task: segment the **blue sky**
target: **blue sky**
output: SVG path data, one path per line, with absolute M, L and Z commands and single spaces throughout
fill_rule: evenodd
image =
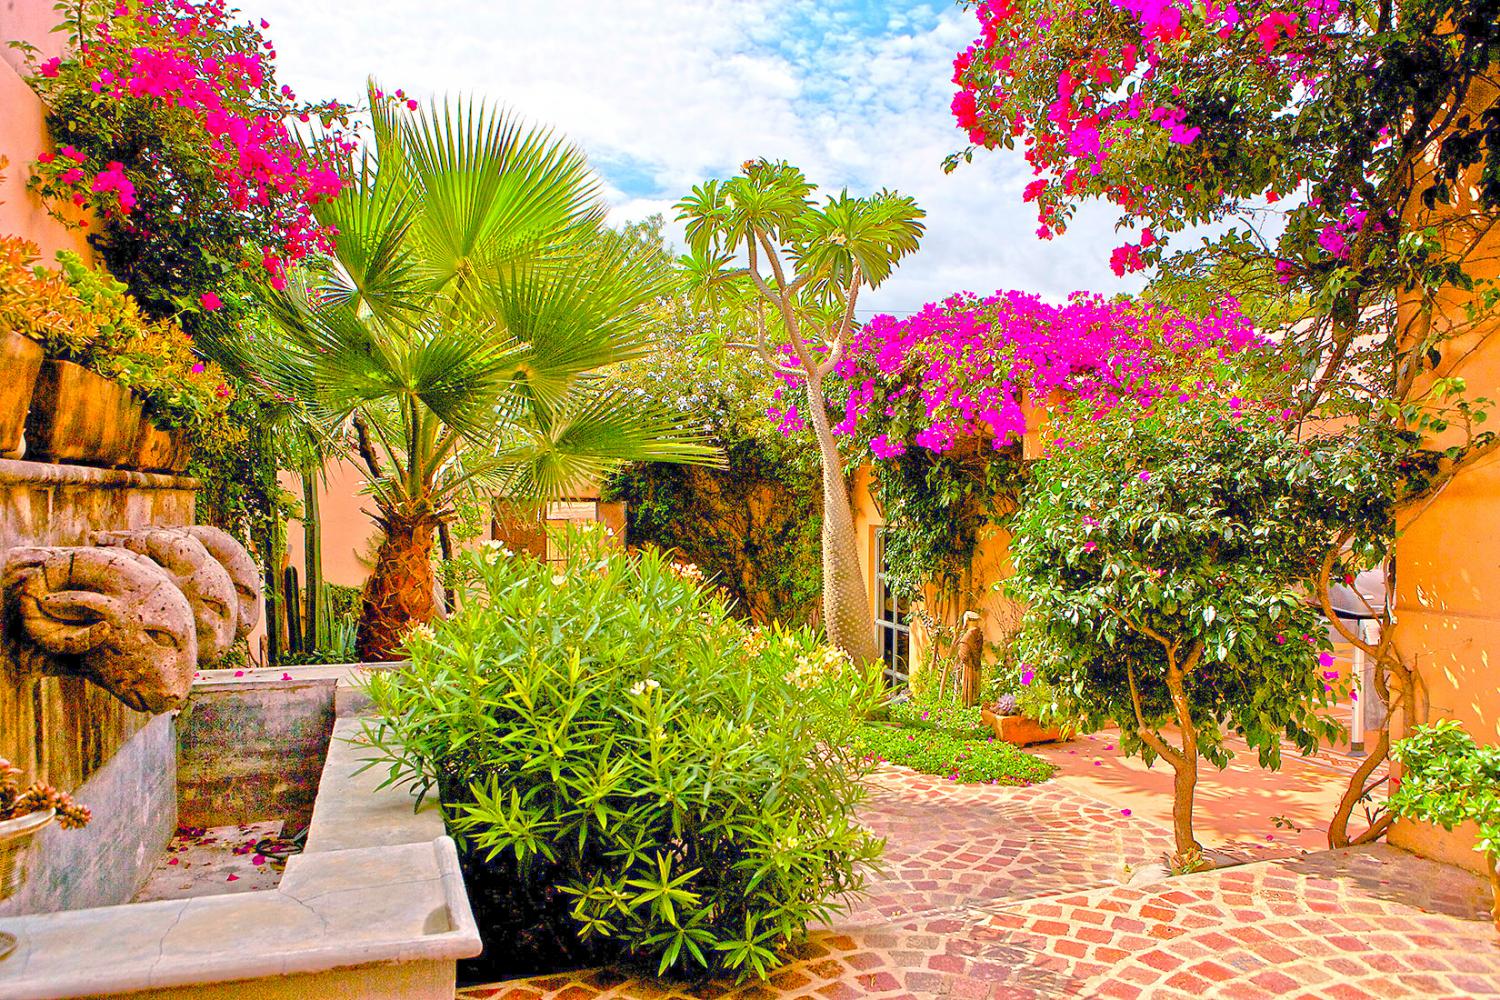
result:
M 1038 242 L 1034 214 L 1019 198 L 1030 173 L 1017 154 L 993 153 L 944 176 L 940 160 L 963 142 L 949 115 L 951 59 L 974 35 L 972 15 L 953 4 L 868 0 L 253 0 L 241 0 L 247 14 L 270 20 L 282 77 L 305 97 L 356 100 L 368 75 L 420 97 L 461 93 L 487 96 L 565 134 L 585 148 L 605 183 L 615 222 L 662 212 L 671 220 L 671 204 L 701 180 L 733 173 L 746 158 L 790 159 L 825 189 L 860 193 L 885 187 L 913 195 L 929 214 L 924 247 L 862 305 L 902 314 L 954 291 L 1018 287 L 1059 298 L 1077 287 L 1111 292 L 1125 287 L 1107 269 L 1114 236 L 1107 211 L 1085 211 L 1063 239 Z

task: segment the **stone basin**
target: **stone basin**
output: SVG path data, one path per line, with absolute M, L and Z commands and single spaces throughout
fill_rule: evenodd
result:
M 460 875 L 457 853 L 433 802 L 418 810 L 405 789 L 376 789 L 383 775 L 376 769 L 364 770 L 360 714 L 368 705 L 356 682 L 360 665 L 200 673 L 189 704 L 178 718 L 162 716 L 138 736 L 148 748 L 164 742 L 151 728 L 166 727 L 176 753 L 177 810 L 181 816 L 243 822 L 311 810 L 306 847 L 287 861 L 285 873 L 273 889 L 0 917 L 0 929 L 19 938 L 17 949 L 0 963 L 0 997 L 15 1000 L 116 996 L 156 1000 L 360 998 L 452 999 L 456 960 L 478 954 L 481 944 Z M 139 752 L 143 771 L 153 766 L 149 752 Z

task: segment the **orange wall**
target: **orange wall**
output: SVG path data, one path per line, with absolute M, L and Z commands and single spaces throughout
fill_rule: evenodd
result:
M 1397 547 L 1396 647 L 1423 677 L 1430 700 L 1430 719 L 1456 719 L 1480 742 L 1500 743 L 1500 526 L 1500 455 L 1465 470 L 1401 534 Z M 1430 315 L 1423 313 L 1415 302 L 1404 302 L 1401 317 L 1413 335 L 1422 335 L 1429 325 L 1456 335 L 1443 347 L 1445 360 L 1438 373 L 1465 377 L 1468 398 L 1500 399 L 1500 320 L 1492 316 L 1475 328 L 1466 328 L 1466 294 L 1451 288 Z M 1477 229 L 1464 205 L 1435 219 L 1419 212 L 1409 213 L 1408 225 L 1438 224 L 1450 250 L 1467 258 L 1469 272 L 1480 278 L 1500 278 L 1500 232 Z M 1389 835 L 1392 843 L 1480 871 L 1484 863 L 1474 848 L 1477 833 L 1472 826 L 1448 833 L 1420 824 L 1400 822 Z M 1484 99 L 1495 102 L 1498 93 L 1492 90 Z M 1491 425 L 1500 416 L 1491 405 Z
M 89 259 L 93 259 L 83 230 L 66 228 L 48 215 L 39 199 L 25 188 L 31 161 L 52 147 L 45 130 L 43 105 L 21 76 L 22 56 L 5 44 L 13 40 L 28 41 L 48 55 L 59 53 L 65 40 L 50 30 L 58 19 L 51 0 L 0 0 L 0 155 L 10 160 L 0 183 L 0 235 L 20 235 L 40 245 L 44 260 L 50 261 L 58 249 L 70 249 Z
M 1013 574 L 1009 554 L 1009 534 L 998 528 L 990 528 L 980 538 L 968 571 L 960 583 L 958 596 L 939 601 L 932 590 L 920 607 L 947 625 L 957 624 L 965 611 L 972 610 L 979 614 L 988 642 L 1000 642 L 1009 636 L 1019 620 L 1015 605 L 993 586 Z M 851 483 L 851 500 L 854 510 L 861 566 L 872 606 L 876 603 L 874 552 L 875 534 L 886 522 L 876 503 L 871 490 L 872 467 L 866 464 L 857 471 Z M 912 621 L 910 668 L 914 674 L 924 667 L 930 654 L 930 638 L 918 622 Z

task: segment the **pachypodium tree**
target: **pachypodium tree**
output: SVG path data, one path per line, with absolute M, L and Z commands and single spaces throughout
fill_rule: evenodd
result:
M 1500 216 L 1500 98 L 1494 71 L 1500 60 L 1500 4 L 1493 0 L 1270 0 L 1250 5 L 1201 0 L 1063 0 L 989 0 L 972 4 L 981 35 L 955 60 L 953 114 L 972 145 L 949 158 L 950 168 L 986 149 L 1020 147 L 1036 175 L 1023 196 L 1038 207 L 1040 239 L 1060 235 L 1081 204 L 1096 199 L 1114 206 L 1127 237 L 1110 260 L 1119 275 L 1164 266 L 1152 286 L 1169 298 L 1244 289 L 1259 315 L 1284 321 L 1283 344 L 1297 348 L 1288 400 L 1300 415 L 1351 417 L 1405 431 L 1445 433 L 1440 452 L 1410 458 L 1420 473 L 1403 477 L 1398 517 L 1412 516 L 1460 470 L 1500 449 L 1500 438 L 1477 427 L 1485 405 L 1442 371 L 1449 344 L 1493 322 L 1500 291 L 1480 261 Z M 1415 680 L 1384 629 L 1379 645 L 1340 629 L 1378 663 L 1376 684 L 1408 718 L 1421 718 Z M 1382 732 L 1329 827 L 1333 846 L 1380 836 L 1390 816 L 1351 839 L 1346 822 L 1384 758 L 1388 735 Z M 1207 224 L 1220 234 L 1184 248 L 1173 238 Z
M 1114 722 L 1120 726 L 1122 751 L 1168 762 L 1174 771 L 1175 869 L 1191 870 L 1202 861 L 1192 822 L 1200 756 L 1222 769 L 1229 761 L 1224 736 L 1238 734 L 1259 754 L 1262 766 L 1278 766 L 1283 739 L 1307 754 L 1339 730 L 1323 711 L 1335 695 L 1337 673 L 1323 620 L 1306 596 L 1328 546 L 1350 526 L 1359 528 L 1348 562 L 1388 542 L 1393 488 L 1382 441 L 1354 436 L 1297 439 L 1293 422 L 1223 392 L 1182 401 L 1168 396 L 1147 408 L 1126 402 L 1094 421 L 1068 423 L 1064 441 L 1037 465 L 1012 524 L 1013 593 L 1029 607 L 1016 647 L 1023 672 L 1023 706 L 1043 717 L 1092 729 Z
M 793 380 L 806 394 L 806 421 L 818 446 L 824 499 L 822 532 L 823 622 L 830 641 L 862 664 L 877 657 L 872 613 L 860 566 L 843 454 L 834 436 L 825 380 L 840 366 L 855 331 L 855 308 L 862 288 L 875 288 L 888 278 L 899 261 L 919 248 L 924 214 L 912 198 L 886 190 L 860 199 L 843 192 L 817 203 L 814 188 L 802 171 L 786 163 L 760 160 L 747 162 L 740 176 L 701 185 L 677 205 L 693 255 L 683 265 L 708 297 L 753 293 L 753 343 L 774 373 Z M 789 419 L 799 423 L 802 415 L 794 410 Z

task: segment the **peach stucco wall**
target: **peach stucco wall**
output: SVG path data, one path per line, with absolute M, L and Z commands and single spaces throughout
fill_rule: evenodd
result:
M 0 235 L 20 235 L 39 245 L 44 260 L 50 260 L 58 249 L 70 249 L 92 259 L 84 231 L 65 227 L 48 215 L 39 199 L 25 188 L 30 165 L 39 154 L 52 148 L 45 131 L 45 108 L 20 75 L 23 70 L 21 54 L 7 46 L 10 41 L 28 41 L 49 55 L 60 51 L 65 39 L 51 31 L 57 17 L 52 0 L 0 0 L 0 155 L 9 160 L 0 178 Z
M 1492 456 L 1461 472 L 1433 503 L 1404 528 L 1397 546 L 1397 648 L 1422 676 L 1429 698 L 1431 719 L 1457 719 L 1479 742 L 1500 743 L 1500 527 L 1500 456 Z M 1452 288 L 1428 314 L 1411 301 L 1403 303 L 1402 317 L 1410 336 L 1421 336 L 1431 325 L 1454 335 L 1444 344 L 1444 362 L 1437 373 L 1464 377 L 1468 396 L 1500 401 L 1500 319 L 1493 316 L 1470 328 L 1463 310 L 1469 296 Z M 1478 279 L 1500 279 L 1500 231 L 1475 227 L 1475 217 L 1462 204 L 1436 218 L 1425 215 L 1408 221 L 1417 226 L 1436 224 L 1450 250 L 1467 258 L 1468 270 Z M 1480 871 L 1483 867 L 1472 826 L 1448 833 L 1424 825 L 1401 822 L 1390 833 L 1392 843 Z M 1500 92 L 1481 94 L 1479 104 L 1494 104 Z
M 994 586 L 1011 575 L 1008 532 L 992 527 L 981 535 L 968 571 L 960 583 L 957 594 L 940 600 L 932 590 L 920 607 L 947 625 L 957 624 L 966 610 L 979 613 L 988 643 L 1000 643 L 1009 637 L 1018 622 L 1015 604 Z M 874 470 L 867 464 L 861 467 L 851 479 L 851 502 L 854 512 L 860 564 L 872 605 L 877 600 L 874 559 L 876 532 L 887 523 L 873 496 L 871 482 Z M 918 622 L 912 621 L 910 667 L 914 674 L 926 665 L 930 656 L 930 638 Z

